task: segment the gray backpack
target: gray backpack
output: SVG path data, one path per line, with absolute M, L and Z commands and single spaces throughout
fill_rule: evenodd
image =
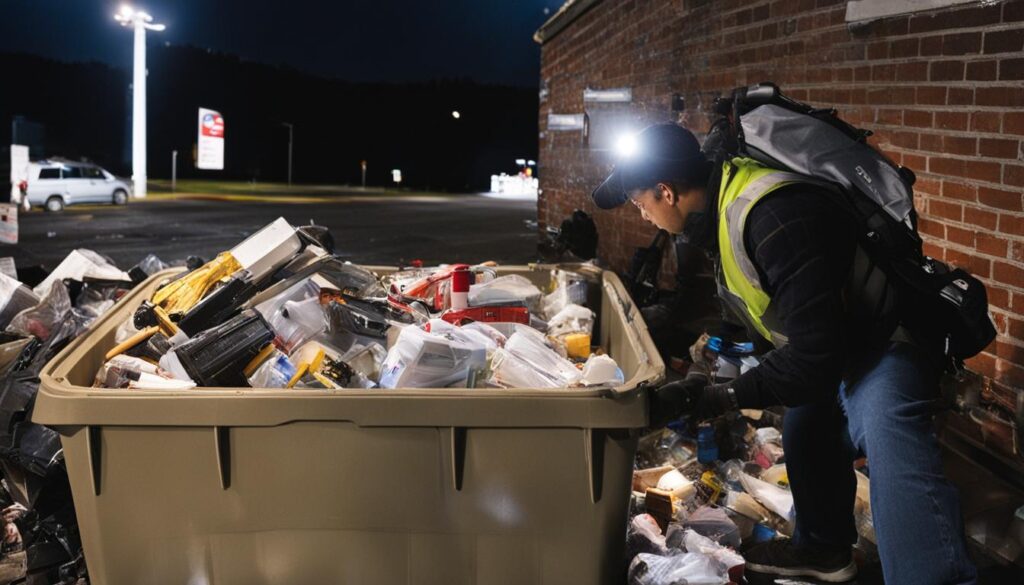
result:
M 715 109 L 720 115 L 705 143 L 720 156 L 748 156 L 770 167 L 806 175 L 809 181 L 836 195 L 836 201 L 856 219 L 860 228 L 860 247 L 895 285 L 900 322 L 909 328 L 942 337 L 945 352 L 955 364 L 982 351 L 997 335 L 989 314 L 986 289 L 978 279 L 960 268 L 952 268 L 923 254 L 912 190 L 916 178 L 910 169 L 897 166 L 865 141 L 872 132 L 855 128 L 838 117 L 834 109 L 817 109 L 784 96 L 773 83 L 764 83 L 734 90 L 730 97 L 717 99 Z

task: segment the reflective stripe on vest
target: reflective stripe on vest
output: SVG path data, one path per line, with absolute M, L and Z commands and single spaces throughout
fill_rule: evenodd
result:
M 751 323 L 762 336 L 777 346 L 785 345 L 785 337 L 781 331 L 773 331 L 765 321 L 771 300 L 761 283 L 756 269 L 747 252 L 744 242 L 745 224 L 750 209 L 765 196 L 785 185 L 797 182 L 807 182 L 808 178 L 797 174 L 769 168 L 751 159 L 737 158 L 724 164 L 718 204 L 719 224 L 718 240 L 721 257 L 721 266 L 725 284 L 723 288 L 742 304 Z

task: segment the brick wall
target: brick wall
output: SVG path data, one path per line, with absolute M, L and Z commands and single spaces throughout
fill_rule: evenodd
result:
M 547 113 L 584 113 L 583 89 L 631 87 L 638 125 L 673 119 L 699 134 L 708 130 L 711 100 L 730 88 L 771 79 L 796 99 L 839 108 L 844 119 L 875 132 L 871 140 L 894 160 L 917 172 L 916 203 L 928 254 L 966 268 L 986 281 L 999 336 L 986 352 L 968 362 L 971 368 L 1009 387 L 1024 387 L 1024 26 L 1024 0 L 969 5 L 884 19 L 854 27 L 844 22 L 846 2 L 833 0 L 604 0 L 542 43 L 540 130 L 539 172 L 542 192 L 537 205 L 540 225 L 557 224 L 577 207 L 593 214 L 599 227 L 601 257 L 618 269 L 624 269 L 635 246 L 648 245 L 654 232 L 630 205 L 608 213 L 595 209 L 588 194 L 610 167 L 609 153 L 582 148 L 580 132 L 547 131 Z M 677 92 L 685 98 L 685 110 L 673 113 L 670 97 Z

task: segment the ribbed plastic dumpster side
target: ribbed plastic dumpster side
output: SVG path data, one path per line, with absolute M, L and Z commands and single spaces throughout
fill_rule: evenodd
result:
M 61 436 L 91 580 L 98 585 L 136 585 L 142 583 L 233 584 L 587 584 L 620 582 L 623 574 L 623 544 L 637 431 L 647 420 L 644 386 L 660 381 L 665 369 L 636 310 L 614 273 L 603 275 L 599 340 L 626 373 L 625 385 L 604 391 L 520 389 L 283 390 L 202 388 L 179 392 L 97 389 L 88 387 L 105 354 L 114 344 L 114 329 L 173 272 L 154 275 L 45 366 L 32 420 L 56 428 Z M 541 283 L 548 270 L 509 266 L 502 273 L 519 273 Z

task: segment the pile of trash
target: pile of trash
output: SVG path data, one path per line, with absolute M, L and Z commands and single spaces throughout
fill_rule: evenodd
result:
M 594 313 L 584 305 L 598 275 L 553 269 L 548 293 L 518 273 L 503 275 L 491 264 L 408 268 L 382 276 L 333 256 L 331 235 L 317 226 L 294 228 L 280 218 L 231 249 L 190 271 L 168 278 L 117 330 L 114 343 L 95 377 L 95 387 L 149 390 L 187 390 L 198 387 L 247 387 L 268 389 L 523 388 L 563 389 L 622 385 L 624 376 L 615 361 L 593 345 Z
M 682 420 L 641 437 L 633 475 L 631 509 L 626 544 L 629 585 L 673 585 L 682 584 L 721 585 L 747 583 L 742 552 L 748 547 L 773 539 L 791 537 L 795 526 L 795 512 L 787 475 L 782 440 L 783 409 L 745 410 L 729 413 L 712 421 Z M 691 349 L 692 366 L 720 383 L 758 365 L 750 344 L 729 344 L 705 334 Z M 865 559 L 877 558 L 870 505 L 867 467 L 856 470 L 858 485 L 854 510 L 859 538 L 857 547 Z
M 54 430 L 31 422 L 31 413 L 39 385 L 39 373 L 45 364 L 139 282 L 168 266 L 150 254 L 128 272 L 121 271 L 108 259 L 85 248 L 72 251 L 51 273 L 27 269 L 19 281 L 19 272 L 9 258 L 0 264 L 0 363 L 0 516 L 4 525 L 0 557 L 0 582 L 86 584 L 84 559 L 59 436 Z

